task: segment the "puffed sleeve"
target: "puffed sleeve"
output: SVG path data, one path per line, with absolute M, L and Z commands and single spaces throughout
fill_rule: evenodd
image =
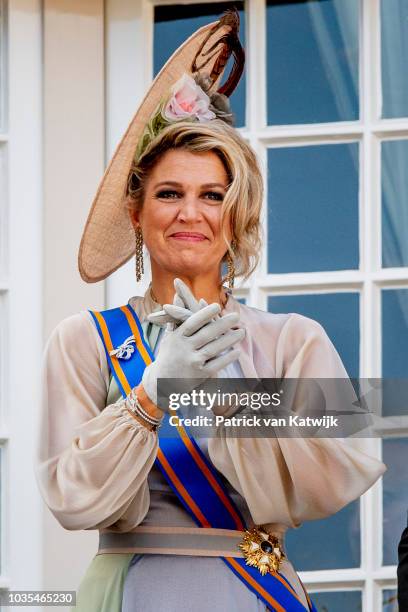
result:
M 231 437 L 221 431 L 219 436 L 209 439 L 209 455 L 216 468 L 222 472 L 236 490 L 245 498 L 255 524 L 279 523 L 291 527 L 298 527 L 303 521 L 323 518 L 335 513 L 343 507 L 363 494 L 381 475 L 386 469 L 383 463 L 353 447 L 348 439 L 308 438 L 295 437 L 287 438 L 247 438 Z M 322 326 L 312 319 L 293 313 L 288 318 L 281 330 L 276 345 L 276 378 L 347 378 L 347 373 L 336 350 Z M 302 406 L 293 405 L 290 409 L 296 413 L 302 410 Z
M 105 405 L 109 381 L 109 373 L 103 346 L 89 313 L 85 311 L 66 319 L 54 330 L 46 346 L 43 367 L 43 389 L 41 423 L 37 438 L 37 452 L 35 464 L 35 474 L 43 499 L 62 526 L 70 530 L 106 528 L 117 530 L 128 530 L 140 523 L 147 513 L 150 501 L 147 477 L 157 455 L 157 434 L 147 429 L 118 404 Z M 125 513 L 131 505 L 131 517 Z

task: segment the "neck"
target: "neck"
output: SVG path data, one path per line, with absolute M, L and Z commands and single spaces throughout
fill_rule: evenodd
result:
M 188 286 L 197 300 L 204 298 L 208 304 L 216 302 L 223 307 L 227 297 L 222 287 L 221 276 L 212 274 L 210 275 L 203 274 L 197 277 L 160 271 L 156 273 L 152 265 L 152 278 L 151 289 L 153 294 L 153 298 L 160 304 L 172 304 L 175 292 L 174 285 L 174 279 L 179 278 Z

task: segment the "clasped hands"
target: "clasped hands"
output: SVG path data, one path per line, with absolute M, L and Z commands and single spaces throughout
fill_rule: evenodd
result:
M 176 293 L 172 304 L 165 304 L 162 311 L 152 313 L 147 317 L 150 322 L 162 324 L 166 323 L 167 327 L 156 359 L 145 368 L 141 382 L 149 399 L 163 410 L 168 412 L 168 406 L 157 396 L 157 379 L 196 379 L 192 387 L 197 386 L 197 379 L 203 381 L 214 376 L 222 369 L 237 359 L 240 353 L 239 349 L 233 347 L 245 337 L 245 329 L 233 329 L 239 321 L 239 315 L 235 312 L 220 316 L 221 309 L 218 303 L 208 304 L 202 298 L 198 302 L 187 286 L 179 279 L 175 279 L 174 284 Z

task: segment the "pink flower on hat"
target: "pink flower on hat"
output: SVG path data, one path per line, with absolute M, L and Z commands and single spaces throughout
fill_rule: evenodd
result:
M 176 82 L 172 88 L 172 95 L 162 111 L 163 117 L 170 121 L 179 120 L 185 118 L 195 118 L 202 122 L 216 118 L 215 113 L 209 109 L 210 101 L 209 97 L 190 75 L 184 73 L 182 77 Z

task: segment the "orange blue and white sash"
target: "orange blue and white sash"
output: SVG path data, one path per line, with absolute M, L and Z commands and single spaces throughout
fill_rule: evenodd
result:
M 159 432 L 159 445 L 156 463 L 161 470 L 169 484 L 199 527 L 207 527 L 223 529 L 245 530 L 245 523 L 238 509 L 219 478 L 214 467 L 203 453 L 184 425 L 176 425 L 177 435 L 175 435 L 175 426 L 169 424 L 169 415 L 165 414 Z M 123 397 L 127 396 L 133 387 L 137 386 L 141 381 L 144 369 L 154 360 L 154 355 L 145 339 L 140 322 L 133 308 L 129 305 L 100 312 L 90 311 L 105 348 L 108 364 Z M 242 582 L 264 602 L 268 609 L 278 612 L 305 612 L 306 609 L 288 580 L 280 572 L 268 573 L 262 577 L 258 569 L 247 565 L 244 558 L 220 557 Z M 126 359 L 121 359 L 112 353 L 118 346 L 131 346 Z M 310 611 L 316 612 L 316 609 L 305 591 Z

